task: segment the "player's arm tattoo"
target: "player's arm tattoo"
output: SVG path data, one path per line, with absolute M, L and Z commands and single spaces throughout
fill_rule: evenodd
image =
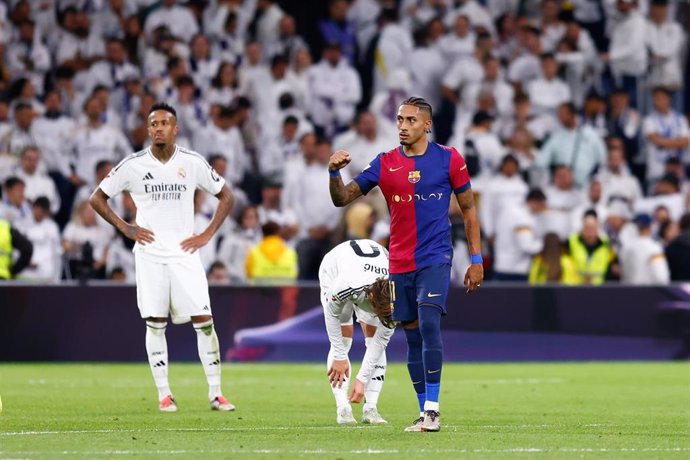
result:
M 119 231 L 125 233 L 127 223 L 108 205 L 107 200 L 110 198 L 99 187 L 94 191 L 89 199 L 89 202 L 92 208 L 104 219 Z
M 330 193 L 333 202 L 336 207 L 341 207 L 345 206 L 353 201 L 357 198 L 363 195 L 359 185 L 354 181 L 350 181 L 346 186 L 341 177 L 337 177 L 331 177 L 329 185 Z
M 471 254 L 481 254 L 481 244 L 480 227 L 476 208 L 474 204 L 474 198 L 472 189 L 470 188 L 456 195 L 463 217 L 470 253 Z
M 218 204 L 211 221 L 207 229 L 209 231 L 213 234 L 218 230 L 228 215 L 234 203 L 234 197 L 228 186 L 224 185 L 220 192 L 214 196 L 218 199 Z

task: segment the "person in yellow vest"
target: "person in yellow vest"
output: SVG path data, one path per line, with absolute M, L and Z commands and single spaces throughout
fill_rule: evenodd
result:
M 574 261 L 565 251 L 564 246 L 556 233 L 549 232 L 544 237 L 544 243 L 542 251 L 532 259 L 528 279 L 530 284 L 560 283 L 568 285 L 578 284 L 579 278 L 577 270 Z
M 33 254 L 33 245 L 26 237 L 12 226 L 9 221 L 0 218 L 0 280 L 11 280 L 29 265 Z M 19 256 L 15 261 L 13 258 L 13 251 L 19 251 Z
M 572 234 L 568 239 L 569 253 L 575 265 L 577 272 L 577 284 L 592 285 L 599 285 L 605 282 L 611 263 L 615 258 L 615 254 L 608 241 L 607 236 L 599 234 L 599 225 L 596 213 L 592 210 L 585 212 L 581 232 Z
M 277 223 L 270 221 L 262 226 L 263 239 L 257 244 L 251 248 L 246 260 L 246 267 L 247 279 L 251 282 L 265 282 L 278 283 L 296 280 L 298 273 L 297 254 L 295 250 L 287 245 L 280 235 L 280 227 Z

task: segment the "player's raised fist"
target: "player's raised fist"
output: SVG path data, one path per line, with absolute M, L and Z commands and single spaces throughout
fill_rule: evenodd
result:
M 351 161 L 351 156 L 347 151 L 343 150 L 337 150 L 330 158 L 328 167 L 329 171 L 334 171 L 339 170 L 343 168 L 348 165 Z

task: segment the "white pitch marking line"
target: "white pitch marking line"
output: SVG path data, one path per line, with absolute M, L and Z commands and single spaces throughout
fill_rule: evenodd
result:
M 345 454 L 396 454 L 405 453 L 405 450 L 393 449 L 364 449 L 344 450 L 322 449 L 309 450 L 271 449 L 224 449 L 220 450 L 135 450 L 63 451 L 52 453 L 66 455 L 144 455 L 148 454 L 189 455 L 224 453 L 225 454 L 293 454 L 322 455 Z M 486 453 L 490 454 L 511 453 L 555 453 L 559 452 L 576 453 L 610 453 L 633 452 L 690 452 L 690 447 L 616 448 L 553 448 L 531 447 L 518 447 L 516 448 L 494 449 L 418 449 L 414 452 L 437 454 L 450 453 Z M 45 451 L 0 451 L 0 455 L 8 454 L 31 455 L 45 454 Z

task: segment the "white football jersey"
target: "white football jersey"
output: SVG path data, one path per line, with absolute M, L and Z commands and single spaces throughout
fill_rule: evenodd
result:
M 172 258 L 198 257 L 198 251 L 193 254 L 184 252 L 180 246 L 180 242 L 194 234 L 194 192 L 199 188 L 213 195 L 218 194 L 225 183 L 224 179 L 217 174 L 200 154 L 176 145 L 174 153 L 168 162 L 162 163 L 155 157 L 149 148 L 130 155 L 120 162 L 100 184 L 100 189 L 111 198 L 123 191 L 129 191 L 137 207 L 136 222 L 138 226 L 151 230 L 154 234 L 155 242 L 145 245 L 135 244 L 134 251 L 144 253 L 162 261 L 168 261 Z
M 384 247 L 372 240 L 361 239 L 343 242 L 327 253 L 322 262 L 319 273 L 319 278 L 321 286 L 331 303 L 333 308 L 340 310 L 345 302 L 352 302 L 364 311 L 374 313 L 371 305 L 364 294 L 364 290 L 379 278 L 388 278 L 388 252 Z

